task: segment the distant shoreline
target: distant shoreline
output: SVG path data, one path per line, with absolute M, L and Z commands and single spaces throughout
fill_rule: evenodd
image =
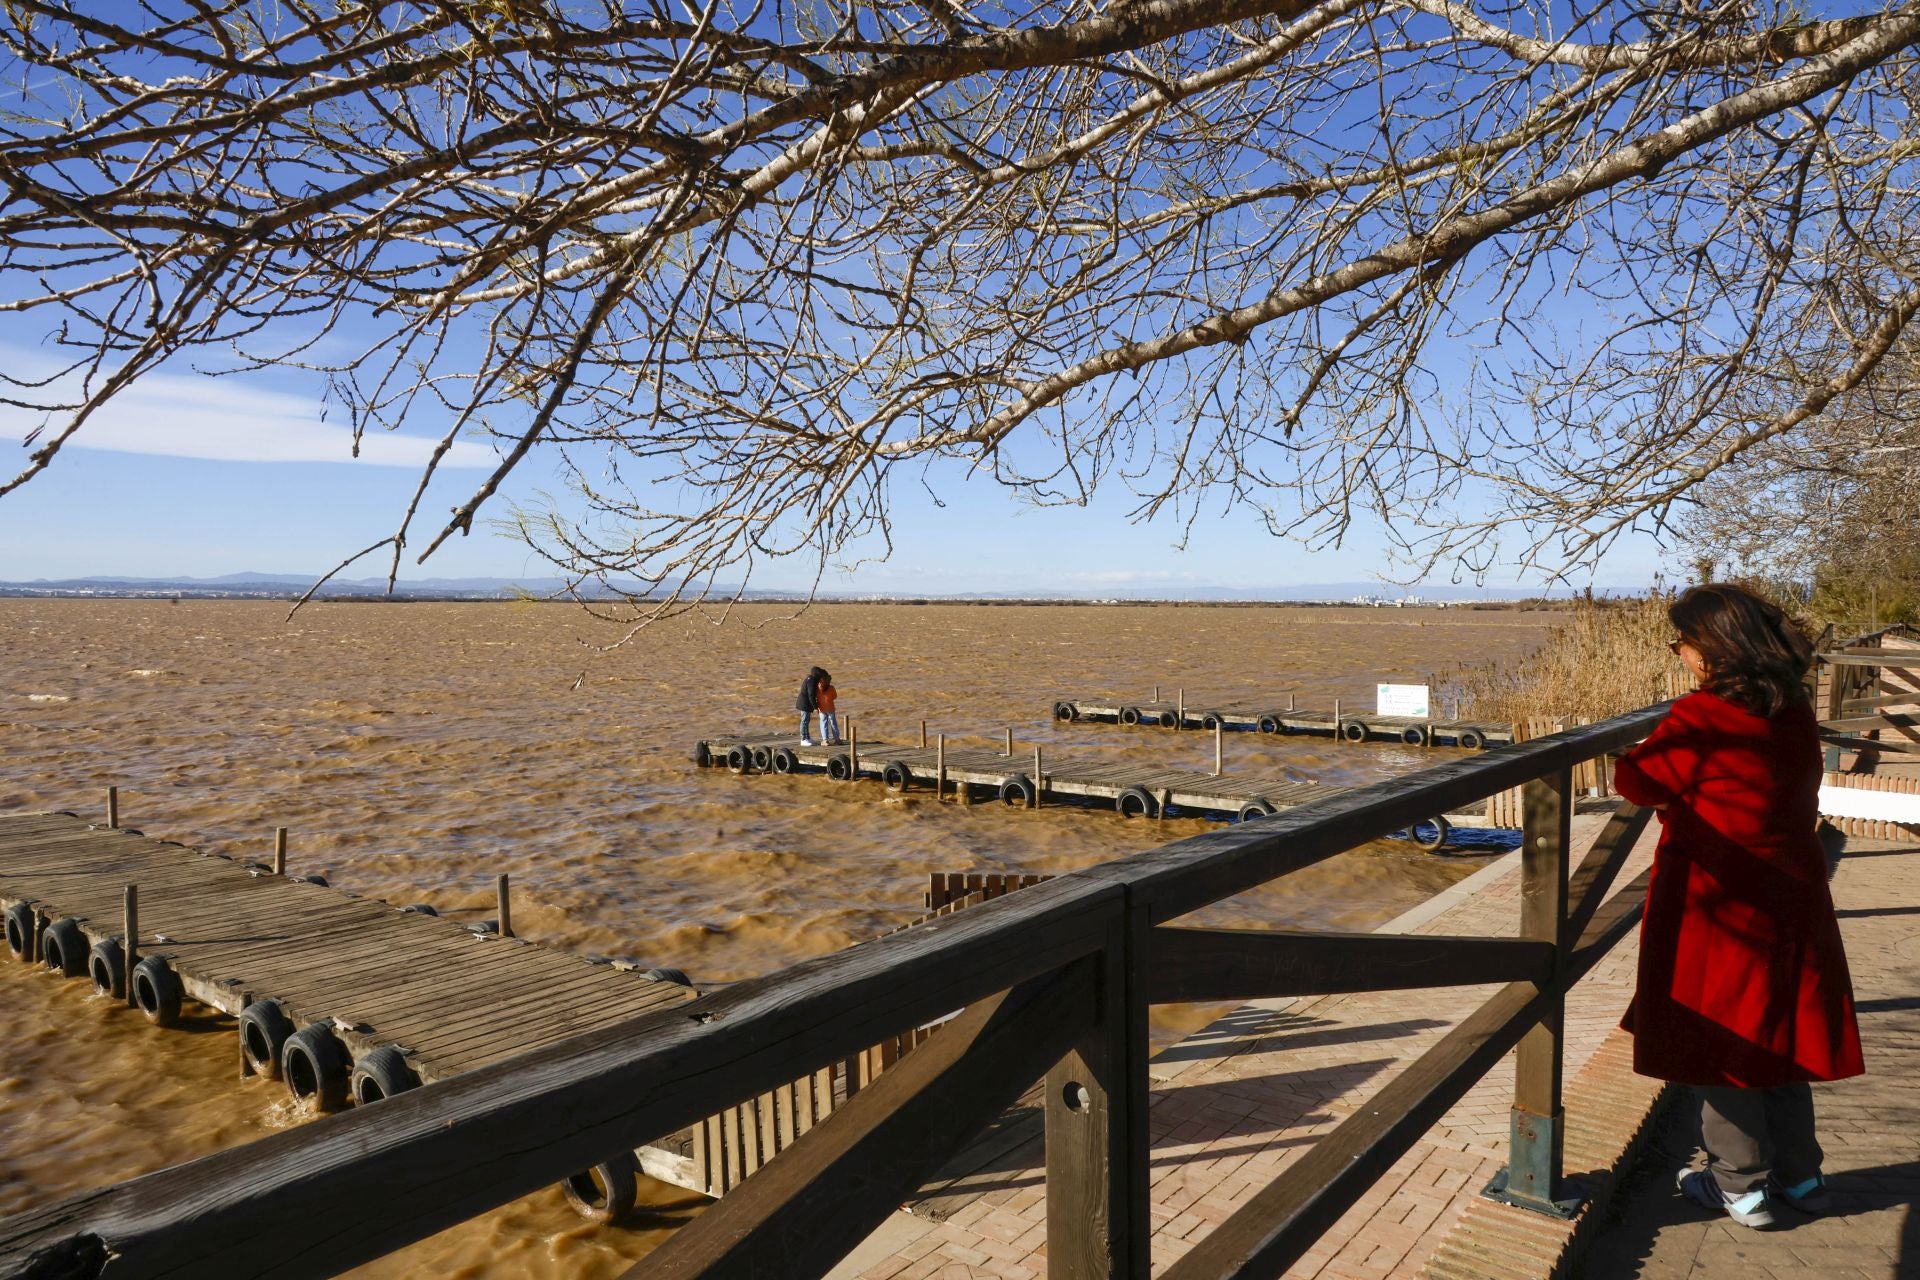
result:
M 708 604 L 718 607 L 732 604 L 825 607 L 843 606 L 964 607 L 1128 607 L 1237 609 L 1262 608 L 1319 608 L 1499 611 L 1558 610 L 1569 606 L 1569 598 L 1544 598 L 1381 601 L 1276 598 L 1264 599 L 1174 599 L 1143 597 L 834 596 L 755 594 L 736 600 L 709 597 Z M 20 584 L 0 584 L 0 599 L 267 601 L 290 603 L 303 595 L 303 589 L 230 589 L 142 587 L 106 588 L 37 587 Z M 434 603 L 546 604 L 621 603 L 621 596 L 597 595 L 576 600 L 563 596 L 469 592 L 406 591 L 403 587 L 390 594 L 375 592 L 322 592 L 309 603 L 385 604 Z M 634 603 L 663 603 L 658 599 L 642 599 Z

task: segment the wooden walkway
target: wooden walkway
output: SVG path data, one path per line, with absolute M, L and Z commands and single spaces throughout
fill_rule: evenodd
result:
M 757 735 L 703 738 L 696 747 L 695 760 L 706 767 L 727 767 L 737 773 L 815 773 L 841 781 L 857 778 L 879 779 L 895 792 L 917 788 L 954 789 L 966 800 L 974 788 L 984 788 L 1007 804 L 1046 805 L 1057 800 L 1106 803 L 1129 817 L 1160 817 L 1172 809 L 1250 820 L 1344 792 L 1342 788 L 1266 775 L 1218 774 L 1121 762 L 1045 760 L 1037 749 L 1026 755 L 974 748 L 900 746 L 879 742 L 855 742 L 848 746 L 800 745 L 790 736 Z M 1424 848 L 1440 848 L 1452 826 L 1488 826 L 1484 812 L 1438 816 L 1413 833 Z
M 434 1081 L 537 1049 L 587 1030 L 685 1001 L 693 994 L 682 986 L 500 936 L 476 933 L 457 923 L 277 875 L 259 864 L 243 864 L 127 830 L 94 827 L 68 813 L 0 815 L 0 910 L 25 906 L 33 931 L 23 959 L 41 959 L 46 933 L 70 918 L 88 945 L 123 939 L 123 890 L 138 887 L 138 956 L 163 958 L 192 1000 L 235 1016 L 251 1001 L 277 1001 L 295 1028 L 326 1023 L 357 1062 L 381 1046 L 395 1046 L 420 1082 Z
M 1511 742 L 1515 738 L 1511 724 L 1484 720 L 1425 718 L 1358 713 L 1338 707 L 1328 711 L 1295 709 L 1292 697 L 1251 700 L 1166 700 L 1156 696 L 1149 699 L 1128 699 L 1113 695 L 1062 698 L 1054 703 L 1053 715 L 1059 722 L 1092 721 L 1177 728 L 1225 729 L 1276 734 L 1311 734 L 1342 737 L 1349 741 L 1390 740 L 1418 746 L 1446 744 L 1471 749 Z

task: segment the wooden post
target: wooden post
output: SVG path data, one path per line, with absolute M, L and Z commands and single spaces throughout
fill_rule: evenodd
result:
M 920 745 L 923 749 L 928 745 L 927 722 L 923 719 L 920 723 Z
M 1215 732 L 1216 761 L 1215 761 L 1214 776 L 1220 776 L 1224 770 L 1224 718 L 1216 719 Z
M 275 827 L 272 868 L 275 875 L 282 876 L 286 875 L 287 855 L 287 841 L 288 829 L 284 827 Z
M 1515 1091 L 1510 1123 L 1510 1156 L 1504 1198 L 1518 1205 L 1566 1218 L 1573 1211 L 1567 1202 L 1557 1200 L 1564 1152 L 1564 1118 L 1562 1102 L 1564 993 L 1559 990 L 1568 945 L 1565 930 L 1573 785 L 1570 766 L 1523 786 L 1523 817 L 1521 937 L 1554 943 L 1555 956 L 1550 1003 L 1538 1023 L 1527 1032 L 1515 1050 Z
M 850 718 L 846 724 L 849 764 L 848 781 L 856 781 L 859 775 L 858 760 L 857 731 Z
M 129 884 L 124 887 L 123 902 L 123 963 L 125 971 L 124 987 L 128 1005 L 138 1007 L 134 994 L 133 970 L 138 961 L 138 896 L 137 885 Z
M 109 829 L 119 829 L 119 806 L 116 786 L 109 785 L 107 789 L 107 825 Z
M 936 754 L 936 799 L 943 799 L 946 791 L 945 736 L 943 732 L 937 737 Z
M 1075 1047 L 1047 1074 L 1045 1119 L 1047 1223 L 1047 1273 L 1051 1280 L 1145 1280 L 1149 1273 L 1147 1077 L 1147 1009 L 1138 972 L 1149 924 L 1144 907 L 1120 911 L 1096 960 L 1101 967 L 1098 1000 Z
M 1177 689 L 1176 727 L 1181 729 L 1185 728 L 1184 695 L 1184 688 Z
M 1156 683 L 1153 687 L 1153 691 L 1152 700 L 1156 702 L 1160 701 L 1160 687 Z
M 1341 702 L 1336 697 L 1333 708 L 1333 730 L 1336 740 L 1343 740 L 1342 725 Z
M 1008 726 L 1005 731 L 1005 755 L 1010 758 L 1013 756 L 1013 730 L 1011 726 Z
M 30 928 L 28 932 L 27 960 L 31 964 L 37 965 L 43 960 L 43 935 L 49 919 L 35 906 L 32 911 Z
M 1289 692 L 1288 701 L 1288 711 L 1291 713 L 1296 711 L 1296 694 L 1293 692 Z
M 1044 791 L 1044 775 L 1042 765 L 1042 748 L 1036 745 L 1033 750 L 1033 769 L 1032 780 L 1034 788 L 1034 799 L 1033 808 L 1038 809 L 1041 804 L 1041 798 Z
M 509 874 L 501 873 L 496 876 L 496 889 L 499 935 L 504 938 L 514 937 L 511 915 Z

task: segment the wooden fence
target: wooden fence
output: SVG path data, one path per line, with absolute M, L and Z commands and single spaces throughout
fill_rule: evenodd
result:
M 796 1104 L 793 1143 L 649 1256 L 633 1276 L 820 1275 L 853 1248 L 979 1130 L 1044 1076 L 1049 1269 L 1052 1280 L 1148 1275 L 1147 1007 L 1152 1004 L 1500 983 L 1495 994 L 1171 1266 L 1168 1280 L 1279 1275 L 1493 1065 L 1517 1053 L 1508 1197 L 1551 1213 L 1562 1171 L 1561 1030 L 1564 993 L 1638 921 L 1643 883 L 1606 896 L 1648 814 L 1618 812 L 1577 867 L 1568 842 L 1576 765 L 1639 740 L 1660 718 L 1656 707 L 1446 764 L 1049 880 L 891 935 L 517 1058 L 126 1183 L 105 1187 L 0 1221 L 0 1275 L 127 1276 L 307 1277 L 334 1274 L 803 1078 L 883 1041 L 944 1021 L 921 1045 L 804 1132 Z M 1518 786 L 1525 789 L 1519 936 L 1483 938 L 1184 928 L 1167 922 L 1425 818 Z

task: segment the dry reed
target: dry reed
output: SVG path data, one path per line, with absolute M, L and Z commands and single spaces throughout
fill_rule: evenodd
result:
M 1463 714 L 1480 719 L 1515 722 L 1534 716 L 1566 721 L 1600 719 L 1685 693 L 1693 685 L 1681 663 L 1666 649 L 1673 632 L 1665 612 L 1671 596 L 1657 592 L 1646 597 L 1575 601 L 1536 651 L 1516 663 L 1461 668 L 1446 678 L 1448 694 L 1458 698 Z

